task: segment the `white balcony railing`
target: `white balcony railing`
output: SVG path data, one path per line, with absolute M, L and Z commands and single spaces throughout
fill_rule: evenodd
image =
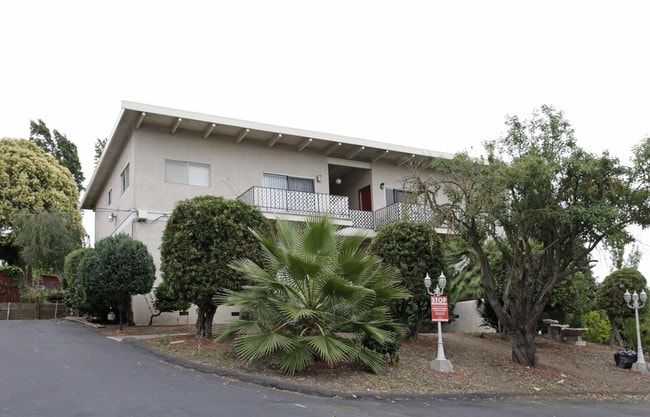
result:
M 426 205 L 421 204 L 403 203 L 399 202 L 375 211 L 375 221 L 374 226 L 376 230 L 383 225 L 393 223 L 400 221 L 421 222 L 430 222 L 432 219 L 432 213 L 430 208 Z
M 348 219 L 352 221 L 352 227 L 366 229 L 377 230 L 380 226 L 400 221 L 423 222 L 431 222 L 431 211 L 428 206 L 419 204 L 401 203 L 396 203 L 373 212 L 369 211 L 352 210 L 348 209 L 348 197 L 326 194 L 304 192 L 273 188 L 259 187 L 255 186 L 251 188 L 237 198 L 268 212 L 272 212 L 305 215 L 326 215 L 338 218 Z
M 254 186 L 238 197 L 238 199 L 258 207 L 263 211 L 279 212 L 286 213 L 308 215 L 318 214 L 339 217 L 349 218 L 348 198 L 343 196 L 295 191 L 273 188 L 260 187 Z

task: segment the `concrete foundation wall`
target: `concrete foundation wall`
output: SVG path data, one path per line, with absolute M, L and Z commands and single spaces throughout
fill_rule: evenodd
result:
M 482 319 L 478 311 L 478 301 L 475 300 L 456 303 L 454 307 L 453 314 L 456 318 L 446 325 L 446 330 L 453 333 L 491 333 L 496 331 L 493 328 L 482 325 Z

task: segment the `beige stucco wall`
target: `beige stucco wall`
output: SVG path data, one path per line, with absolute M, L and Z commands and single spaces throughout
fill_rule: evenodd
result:
M 386 199 L 385 190 L 379 189 L 382 182 L 385 188 L 400 189 L 405 190 L 405 180 L 413 175 L 411 171 L 406 165 L 396 165 L 393 161 L 380 160 L 372 164 L 372 177 L 373 191 L 378 191 L 373 193 L 373 209 L 376 210 L 386 206 Z M 433 175 L 432 171 L 425 170 L 424 175 Z
M 131 223 L 127 219 L 130 214 L 130 209 L 134 206 L 135 190 L 133 181 L 134 153 L 134 147 L 131 142 L 127 142 L 121 152 L 118 160 L 111 175 L 102 190 L 100 198 L 95 209 L 95 236 L 97 240 L 110 235 L 121 225 L 125 228 L 126 222 Z M 121 187 L 121 174 L 128 165 L 130 172 L 130 183 L 128 188 L 122 194 Z M 116 216 L 115 220 L 109 222 L 109 217 L 112 213 Z M 112 201 L 109 205 L 109 190 L 112 190 Z
M 278 145 L 270 149 L 264 146 L 253 145 L 245 141 L 234 143 L 233 139 L 216 136 L 211 137 L 207 140 L 202 139 L 193 134 L 178 133 L 173 135 L 163 131 L 155 131 L 147 129 L 135 132 L 133 137 L 138 168 L 134 174 L 138 208 L 156 211 L 172 211 L 175 202 L 184 199 L 207 194 L 223 196 L 227 198 L 235 198 L 253 186 L 263 186 L 263 173 L 288 174 L 294 176 L 315 179 L 317 175 L 322 175 L 323 181 L 315 182 L 316 192 L 328 193 L 327 174 L 327 162 L 324 156 L 308 152 L 296 153 L 295 149 Z M 211 169 L 211 187 L 204 187 L 179 184 L 165 183 L 165 159 L 198 163 L 209 164 Z

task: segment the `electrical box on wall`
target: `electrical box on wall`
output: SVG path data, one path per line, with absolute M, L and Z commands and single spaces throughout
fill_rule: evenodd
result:
M 148 219 L 148 211 L 144 210 L 138 210 L 137 216 L 137 220 L 140 222 L 146 222 Z

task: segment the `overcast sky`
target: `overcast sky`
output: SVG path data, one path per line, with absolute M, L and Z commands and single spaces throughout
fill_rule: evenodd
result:
M 86 178 L 92 177 L 95 139 L 109 137 L 124 100 L 453 153 L 464 150 L 480 155 L 483 141 L 498 138 L 505 130 L 504 120 L 508 114 L 527 118 L 544 103 L 563 111 L 574 128 L 580 146 L 597 153 L 607 150 L 627 162 L 633 145 L 650 135 L 650 1 L 611 1 L 433 1 L 241 1 L 40 1 L 20 0 L 0 4 L 0 137 L 29 137 L 29 120 L 41 119 L 52 129 L 58 129 L 77 145 Z M 646 253 L 640 271 L 650 277 L 650 236 L 641 234 L 642 250 Z M 605 274 L 607 258 L 601 259 Z

